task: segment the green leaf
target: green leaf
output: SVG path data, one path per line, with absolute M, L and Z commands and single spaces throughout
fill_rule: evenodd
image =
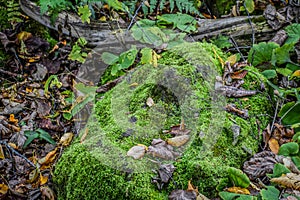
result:
M 244 4 L 248 12 L 251 13 L 255 10 L 255 5 L 253 0 L 245 0 Z
M 76 83 L 74 87 L 82 93 L 86 95 L 87 94 L 94 94 L 97 88 L 98 87 L 91 86 L 87 86 L 82 83 Z
M 280 65 L 291 61 L 290 58 L 290 54 L 289 52 L 293 49 L 295 44 L 293 43 L 288 43 L 290 44 L 285 44 L 281 47 L 274 49 L 272 55 L 271 62 L 274 67 L 276 64 Z
M 191 16 L 187 14 L 178 13 L 176 14 L 165 14 L 161 16 L 157 16 L 158 21 L 157 23 L 158 25 L 173 24 L 173 28 L 177 28 L 181 30 L 182 31 L 189 33 L 196 31 L 196 25 L 197 21 Z
M 215 39 L 211 40 L 211 42 L 217 46 L 222 49 L 224 48 L 228 48 L 233 46 L 231 42 L 230 41 L 228 36 L 221 36 L 223 35 L 219 36 Z
M 296 135 L 295 133 L 292 139 L 293 141 L 299 143 L 300 141 L 300 132 L 296 132 Z
M 234 186 L 245 188 L 246 188 L 250 185 L 250 181 L 246 174 L 244 174 L 241 170 L 231 167 L 228 168 L 228 173 L 229 179 L 233 182 Z
M 106 0 L 107 4 L 111 7 L 119 11 L 125 11 L 125 5 L 121 2 L 117 0 Z
M 56 144 L 56 143 L 49 134 L 49 133 L 45 131 L 42 129 L 38 129 L 35 131 L 39 133 L 39 137 L 40 139 L 44 139 L 45 140 L 51 144 Z
M 273 50 L 279 47 L 280 46 L 276 43 L 272 42 L 266 43 L 267 42 L 262 42 L 258 44 L 254 44 L 249 53 L 248 59 L 249 63 L 250 61 L 254 67 L 265 63 L 269 63 L 271 61 Z
M 275 70 L 265 70 L 262 72 L 260 73 L 263 74 L 267 79 L 271 79 L 277 77 L 277 74 Z
M 103 52 L 101 56 L 102 61 L 107 64 L 110 65 L 114 64 L 118 61 L 119 57 L 111 53 L 107 52 Z
M 290 170 L 286 167 L 280 163 L 276 163 L 274 166 L 273 170 L 273 174 L 271 174 L 267 175 L 271 178 L 274 178 L 282 176 L 284 174 L 290 173 Z
M 72 114 L 68 112 L 64 112 L 63 115 L 63 117 L 67 120 L 71 120 L 73 116 L 72 115 Z
M 300 37 L 300 25 L 299 23 L 296 23 L 292 24 L 286 27 L 285 29 L 289 37 L 288 38 L 285 43 L 286 44 L 293 43 L 297 43 L 299 41 Z
M 278 73 L 282 75 L 287 77 L 292 75 L 293 71 L 292 71 L 287 68 L 276 68 L 277 73 Z
M 300 168 L 300 157 L 298 156 L 292 156 L 291 158 L 293 162 L 296 166 L 299 170 Z
M 90 20 L 91 12 L 88 6 L 89 5 L 84 5 L 86 6 L 82 6 L 78 7 L 78 14 L 80 17 L 83 23 L 88 22 L 86 23 L 90 23 Z
M 300 110 L 300 102 L 288 102 L 283 106 L 278 114 L 279 117 L 281 117 L 281 120 L 284 125 L 291 125 L 296 124 L 300 122 L 300 114 L 299 116 Z
M 119 57 L 118 63 L 120 64 L 119 69 L 119 70 L 124 69 L 126 69 L 130 67 L 134 62 L 136 58 L 136 56 L 138 52 L 139 51 L 135 48 L 131 48 L 131 49 L 127 51 L 122 53 Z
M 299 152 L 299 147 L 298 143 L 294 142 L 290 142 L 288 143 L 282 144 L 279 149 L 278 155 L 290 156 L 295 155 Z
M 267 186 L 266 188 L 268 189 L 262 189 L 260 193 L 261 193 L 262 199 L 263 200 L 277 200 L 279 199 L 280 191 L 273 186 Z
M 150 64 L 152 60 L 152 49 L 148 48 L 143 48 L 141 51 L 142 56 L 141 59 L 141 64 Z
M 24 135 L 28 138 L 27 139 L 24 144 L 23 147 L 24 148 L 25 148 L 35 139 L 39 137 L 39 133 L 38 133 L 34 131 L 24 131 Z
M 243 194 L 239 194 L 227 192 L 223 191 L 224 192 L 219 192 L 219 196 L 224 200 L 257 200 L 257 197 Z

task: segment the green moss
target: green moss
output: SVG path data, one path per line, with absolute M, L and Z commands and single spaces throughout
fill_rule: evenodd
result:
M 103 98 L 96 103 L 94 113 L 88 123 L 88 135 L 83 144 L 74 143 L 63 155 L 56 167 L 54 174 L 54 180 L 57 186 L 59 199 L 77 199 L 81 197 L 89 199 L 167 199 L 167 195 L 174 189 L 186 189 L 189 180 L 198 187 L 200 192 L 210 197 L 217 196 L 216 187 L 221 179 L 227 176 L 227 166 L 239 168 L 244 161 L 250 156 L 249 152 L 256 153 L 259 141 L 258 134 L 258 127 L 264 127 L 269 119 L 263 114 L 270 112 L 270 106 L 266 97 L 262 94 L 240 99 L 226 99 L 214 92 L 214 76 L 222 71 L 219 61 L 225 57 L 219 49 L 213 45 L 205 43 L 194 43 L 181 46 L 171 52 L 165 52 L 159 61 L 160 65 L 156 68 L 150 65 L 140 66 L 113 89 L 105 94 Z M 173 163 L 176 168 L 171 183 L 160 192 L 150 180 L 155 174 L 151 171 L 158 168 L 155 162 L 168 163 L 166 161 L 146 156 L 140 160 L 134 160 L 126 156 L 126 152 L 134 145 L 139 144 L 150 145 L 152 139 L 159 138 L 165 139 L 169 136 L 162 133 L 163 130 L 179 123 L 183 116 L 187 128 L 191 130 L 191 139 L 189 145 L 175 150 L 182 152 L 182 156 Z M 234 103 L 241 109 L 248 109 L 250 118 L 246 120 L 221 110 L 228 103 Z M 261 78 L 250 72 L 245 78 L 245 88 L 254 89 L 259 87 Z M 239 126 L 241 131 L 236 138 L 232 130 L 233 125 Z M 145 103 L 150 96 L 155 104 L 150 106 Z M 126 138 L 121 135 L 126 132 L 132 135 Z M 249 67 L 249 71 L 256 71 Z

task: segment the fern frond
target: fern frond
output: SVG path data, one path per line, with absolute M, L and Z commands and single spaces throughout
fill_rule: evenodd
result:
M 16 23 L 21 22 L 23 21 L 21 17 L 22 17 L 22 13 L 20 12 L 20 8 L 19 4 L 14 2 L 14 0 L 8 0 L 7 3 L 7 13 L 8 21 L 12 24 Z

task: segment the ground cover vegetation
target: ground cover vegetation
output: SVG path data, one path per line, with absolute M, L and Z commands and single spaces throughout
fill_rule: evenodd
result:
M 2 44 L 0 54 L 1 95 L 0 132 L 0 198 L 9 199 L 109 199 L 299 199 L 299 170 L 300 166 L 299 143 L 300 106 L 299 99 L 300 56 L 299 51 L 300 27 L 298 23 L 300 10 L 297 1 L 188 1 L 175 0 L 169 1 L 119 1 L 115 0 L 99 1 L 36 1 L 41 13 L 49 16 L 53 23 L 59 18 L 59 13 L 66 11 L 78 15 L 82 24 L 117 22 L 121 26 L 126 25 L 131 35 L 138 43 L 120 52 L 102 51 L 100 55 L 89 43 L 87 39 L 82 37 L 73 38 L 63 32 L 62 27 L 55 31 L 49 29 L 29 18 L 22 11 L 18 2 L 13 0 L 0 4 L 1 29 L 0 38 Z M 196 19 L 203 18 L 210 19 L 236 17 L 244 14 L 249 16 L 263 14 L 270 27 L 274 29 L 274 37 L 269 41 L 255 43 L 255 35 L 248 39 L 253 45 L 243 48 L 238 46 L 231 36 L 208 37 L 203 41 L 186 42 L 186 37 L 193 37 L 199 25 Z M 107 66 L 96 82 L 90 82 L 80 76 L 88 65 L 86 75 L 94 72 L 90 64 L 96 56 Z M 113 34 L 124 29 L 111 30 Z

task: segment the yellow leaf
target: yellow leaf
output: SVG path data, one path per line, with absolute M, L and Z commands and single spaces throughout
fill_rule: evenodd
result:
M 14 118 L 14 114 L 10 114 L 9 121 L 13 123 L 18 123 L 18 120 Z
M 278 141 L 274 138 L 272 138 L 268 141 L 269 147 L 270 149 L 273 153 L 278 154 L 279 149 L 279 145 Z
M 9 142 L 11 143 L 8 143 L 12 148 L 17 149 L 18 149 L 17 145 L 13 143 Z
M 74 134 L 71 132 L 67 132 L 69 133 L 65 133 L 60 139 L 59 143 L 64 146 L 68 146 L 72 140 Z
M 133 82 L 135 83 L 131 83 L 129 86 L 131 87 L 135 87 L 139 85 L 137 82 Z
M 291 78 L 296 77 L 298 77 L 299 79 L 300 75 L 300 70 L 296 70 L 292 75 Z
M 5 158 L 3 150 L 2 145 L 0 145 L 0 159 L 4 159 Z
M 103 16 L 98 19 L 102 22 L 103 22 L 107 21 L 106 16 Z
M 167 139 L 167 143 L 172 146 L 179 147 L 183 145 L 187 142 L 189 141 L 190 136 L 188 135 L 180 135 L 182 136 L 178 136 L 171 138 Z
M 5 194 L 6 194 L 9 188 L 8 186 L 4 184 L 0 184 L 0 194 L 4 195 Z
M 40 185 L 43 185 L 47 183 L 48 179 L 48 177 L 46 176 L 42 176 L 44 175 L 40 174 Z
M 228 190 L 226 191 L 238 194 L 248 194 L 246 195 L 250 194 L 249 190 L 245 188 L 237 187 L 231 187 L 226 189 Z
M 20 32 L 17 36 L 18 40 L 21 41 L 25 41 L 33 36 L 32 35 L 32 34 L 28 32 L 24 31 Z
M 230 64 L 230 66 L 234 65 L 237 61 L 237 55 L 235 54 L 230 56 L 229 56 L 227 60 Z
M 38 160 L 39 164 L 44 165 L 48 164 L 53 162 L 56 157 L 56 153 L 57 149 L 56 147 L 54 150 L 50 152 L 44 157 Z

